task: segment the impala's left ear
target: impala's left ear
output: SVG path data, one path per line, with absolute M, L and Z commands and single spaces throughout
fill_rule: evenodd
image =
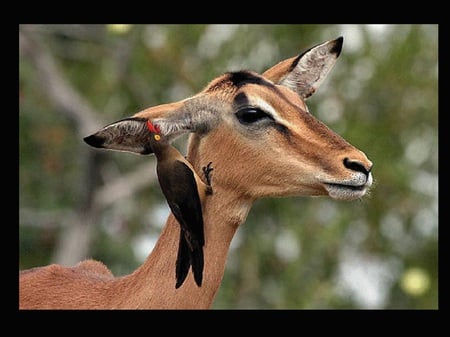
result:
M 93 147 L 113 150 L 130 152 L 140 154 L 151 154 L 153 151 L 150 145 L 150 140 L 151 134 L 147 127 L 147 118 L 131 117 L 110 124 L 91 135 L 84 138 L 83 140 L 88 144 Z
M 195 97 L 177 102 L 155 106 L 141 111 L 128 118 L 117 121 L 106 126 L 91 135 L 84 138 L 85 142 L 93 147 L 105 149 L 130 152 L 140 154 L 149 154 L 153 153 L 150 142 L 151 133 L 147 126 L 147 121 L 151 121 L 165 138 L 170 143 L 180 135 L 191 132 L 204 133 L 216 125 L 220 115 L 217 111 L 220 107 L 215 103 L 199 95 Z
M 129 152 L 146 155 L 153 153 L 150 142 L 151 133 L 147 126 L 148 120 L 158 124 L 168 119 L 175 120 L 172 124 L 176 125 L 177 118 L 183 121 L 184 113 L 184 101 L 154 106 L 141 111 L 130 117 L 112 123 L 104 127 L 91 135 L 84 138 L 84 141 L 91 146 L 104 149 Z M 188 130 L 180 130 L 177 135 L 166 127 L 161 133 L 170 142 L 178 135 Z
M 318 88 L 322 82 L 334 65 L 341 51 L 343 42 L 343 36 L 333 40 L 331 40 L 311 48 L 298 56 L 282 61 L 264 72 L 263 76 L 277 84 L 283 85 L 298 93 L 303 99 L 310 97 Z

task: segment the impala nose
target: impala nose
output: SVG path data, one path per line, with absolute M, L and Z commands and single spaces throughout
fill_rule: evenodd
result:
M 371 170 L 373 165 L 370 161 L 367 161 L 363 162 L 359 160 L 353 160 L 346 157 L 343 161 L 344 166 L 349 169 L 355 171 L 363 173 L 367 176 L 368 176 Z

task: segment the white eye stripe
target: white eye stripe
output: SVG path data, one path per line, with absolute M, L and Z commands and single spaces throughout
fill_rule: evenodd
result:
M 260 97 L 256 96 L 250 96 L 249 94 L 248 99 L 249 105 L 257 107 L 261 109 L 268 114 L 270 114 L 274 120 L 276 122 L 283 125 L 289 125 L 290 123 L 284 119 L 280 117 L 275 108 L 270 104 L 264 100 Z

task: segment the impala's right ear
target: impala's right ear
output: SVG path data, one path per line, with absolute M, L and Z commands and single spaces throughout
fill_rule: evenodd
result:
M 343 36 L 336 39 L 328 41 L 313 47 L 298 56 L 282 61 L 264 72 L 263 76 L 277 84 L 286 86 L 295 92 L 304 99 L 310 97 L 318 88 L 334 65 L 341 51 L 343 43 Z

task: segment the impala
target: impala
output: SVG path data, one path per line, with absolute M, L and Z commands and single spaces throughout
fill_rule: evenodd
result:
M 365 154 L 350 144 L 310 114 L 305 102 L 317 89 L 334 65 L 341 51 L 343 41 L 341 37 L 320 44 L 297 56 L 282 61 L 261 74 L 250 71 L 228 72 L 214 79 L 198 94 L 180 101 L 151 107 L 122 120 L 110 124 L 87 138 L 86 142 L 95 147 L 144 154 L 153 153 L 148 141 L 147 122 L 151 121 L 170 142 L 184 133 L 190 133 L 186 158 L 200 178 L 206 182 L 202 169 L 212 162 L 211 186 L 214 193 L 205 197 L 203 205 L 204 233 L 204 262 L 203 279 L 200 287 L 195 281 L 191 270 L 181 287 L 175 287 L 175 264 L 181 227 L 171 212 L 154 248 L 144 263 L 129 275 L 115 277 L 103 263 L 92 260 L 83 261 L 72 267 L 66 267 L 54 264 L 20 272 L 19 308 L 47 308 L 110 309 L 127 308 L 131 309 L 160 308 L 210 308 L 221 283 L 231 240 L 239 226 L 244 222 L 252 205 L 257 198 L 277 196 L 327 196 L 341 200 L 353 200 L 363 197 L 372 184 L 371 163 Z

